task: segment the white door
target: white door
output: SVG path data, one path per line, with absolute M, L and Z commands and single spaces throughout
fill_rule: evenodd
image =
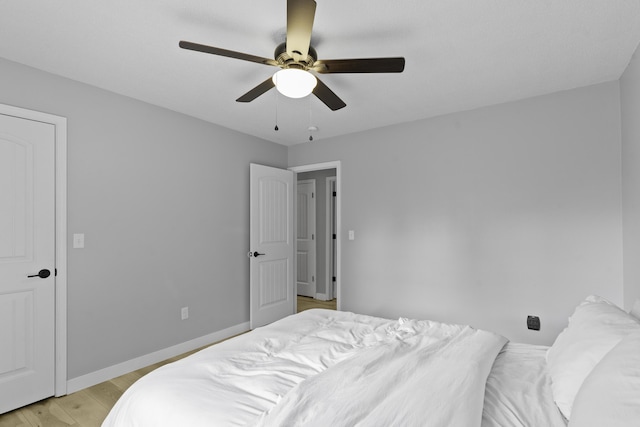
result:
M 297 264 L 297 294 L 300 295 L 315 298 L 316 290 L 316 241 L 315 237 L 316 231 L 316 201 L 315 197 L 316 187 L 316 182 L 313 180 L 302 180 L 297 182 L 297 256 L 296 260 Z
M 251 163 L 250 171 L 250 328 L 254 329 L 294 313 L 294 274 L 293 185 L 293 172 Z
M 55 366 L 54 354 L 55 318 L 55 125 L 0 114 L 0 414 L 53 395 Z

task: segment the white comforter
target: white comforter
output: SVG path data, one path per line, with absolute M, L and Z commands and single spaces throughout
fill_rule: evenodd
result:
M 102 427 L 131 427 L 259 425 L 266 426 L 391 426 L 480 426 L 486 379 L 496 356 L 506 342 L 506 338 L 465 326 L 402 319 L 395 321 L 350 313 L 322 310 L 310 310 L 201 351 L 190 357 L 163 367 L 144 377 L 128 389 L 109 414 Z

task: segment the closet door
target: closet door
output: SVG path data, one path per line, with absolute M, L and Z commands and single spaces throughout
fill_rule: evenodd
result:
M 55 383 L 55 208 L 55 126 L 51 124 L 0 114 L 0 414 L 53 395 Z
M 315 298 L 316 292 L 316 249 L 316 200 L 315 196 L 316 190 L 315 180 L 303 180 L 297 182 L 297 228 L 296 237 L 297 241 L 296 258 L 297 266 L 296 279 L 297 295 L 305 296 Z

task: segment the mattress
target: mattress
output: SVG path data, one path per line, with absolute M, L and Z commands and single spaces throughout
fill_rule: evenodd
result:
M 392 320 L 343 312 L 316 309 L 306 311 L 203 350 L 184 359 L 162 367 L 142 378 L 127 390 L 113 408 L 104 422 L 102 427 L 223 426 L 255 425 L 260 426 L 303 425 L 308 426 L 382 426 L 386 425 L 421 426 L 565 426 L 564 421 L 550 400 L 542 347 L 510 344 L 501 336 L 469 327 L 423 320 L 400 319 Z

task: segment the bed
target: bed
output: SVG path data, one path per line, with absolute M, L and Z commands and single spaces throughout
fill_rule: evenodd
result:
M 624 347 L 612 363 L 617 366 L 630 353 L 640 349 L 640 321 L 599 297 L 591 297 L 577 307 L 568 327 L 551 347 L 512 343 L 500 335 L 467 326 L 403 318 L 392 320 L 345 312 L 317 309 L 305 311 L 200 351 L 186 358 L 160 368 L 140 379 L 123 394 L 103 423 L 103 427 L 224 426 L 478 426 L 531 426 L 560 427 L 598 424 L 574 424 L 576 408 L 570 421 L 564 403 L 558 405 L 558 385 L 565 381 L 573 388 L 576 375 L 585 377 L 615 348 Z M 605 344 L 599 343 L 598 354 L 603 353 L 590 368 L 560 380 L 554 377 L 554 369 L 566 375 L 567 353 L 579 359 L 589 352 L 575 342 L 576 330 L 584 330 L 578 315 L 586 305 L 615 309 L 625 316 L 624 330 Z M 602 401 L 600 396 L 582 398 L 576 391 L 570 400 L 572 406 L 593 410 L 592 400 Z M 640 370 L 640 356 L 631 356 L 630 366 Z M 640 416 L 636 403 L 625 415 Z M 618 402 L 635 398 L 631 396 L 617 396 Z M 604 378 L 616 377 L 605 368 Z M 595 382 L 596 391 L 603 389 L 602 382 Z M 601 425 L 639 425 L 606 423 Z

